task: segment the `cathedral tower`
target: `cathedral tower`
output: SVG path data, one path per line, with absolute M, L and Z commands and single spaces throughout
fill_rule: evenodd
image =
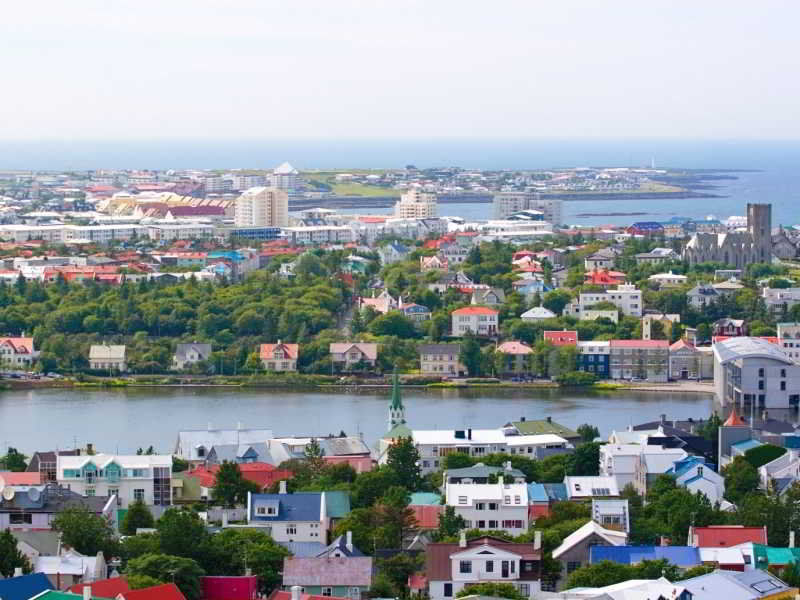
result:
M 753 239 L 753 247 L 755 254 L 755 261 L 762 263 L 769 263 L 772 258 L 771 210 L 771 204 L 754 204 L 748 203 L 747 208 L 747 223 L 748 231 L 751 235 Z
M 405 412 L 400 393 L 398 377 L 396 371 L 393 373 L 392 394 L 390 404 L 390 411 L 389 428 L 390 432 L 396 425 L 405 424 Z

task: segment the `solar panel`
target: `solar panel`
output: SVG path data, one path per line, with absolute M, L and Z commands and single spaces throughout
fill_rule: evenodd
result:
M 751 587 L 762 594 L 773 591 L 782 587 L 773 580 L 768 579 L 763 581 L 752 584 L 751 583 Z

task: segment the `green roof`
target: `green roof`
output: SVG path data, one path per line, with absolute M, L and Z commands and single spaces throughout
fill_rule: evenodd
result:
M 512 422 L 512 425 L 523 435 L 530 435 L 553 434 L 565 437 L 580 437 L 578 433 L 553 421 L 546 420 L 529 420 Z
M 441 505 L 441 497 L 438 493 L 424 492 L 415 492 L 410 495 L 410 505 Z
M 400 423 L 391 428 L 383 437 L 384 440 L 390 439 L 409 438 L 413 438 L 412 430 L 404 423 Z
M 331 491 L 325 491 L 326 509 L 328 517 L 333 518 L 342 518 L 348 515 L 351 509 L 349 492 L 340 490 L 335 490 Z
M 67 592 L 52 590 L 48 590 L 37 596 L 36 595 L 36 600 L 79 600 L 84 597 L 81 595 Z M 92 597 L 92 600 L 108 600 L 103 598 Z
M 786 565 L 796 563 L 800 558 L 800 548 L 784 548 L 772 547 L 753 543 L 755 559 L 755 566 L 759 568 L 766 568 L 772 565 Z
M 390 408 L 393 410 L 403 410 L 403 406 L 399 386 L 399 382 L 396 370 L 393 374 L 392 393 Z

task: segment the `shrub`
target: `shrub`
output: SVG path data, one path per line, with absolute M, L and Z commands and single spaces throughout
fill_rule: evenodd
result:
M 556 379 L 560 386 L 569 387 L 577 387 L 593 385 L 597 380 L 596 376 L 592 373 L 581 371 L 570 371 L 557 376 Z
M 745 453 L 745 458 L 753 467 L 758 468 L 772 461 L 786 453 L 787 449 L 769 444 L 764 444 L 764 445 L 749 449 Z

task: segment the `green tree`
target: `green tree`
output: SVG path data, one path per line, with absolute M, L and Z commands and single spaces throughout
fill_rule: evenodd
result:
M 141 500 L 137 500 L 129 506 L 120 526 L 120 532 L 124 535 L 130 536 L 135 535 L 139 528 L 153 528 L 155 522 L 152 514 L 147 506 Z
M 246 505 L 248 492 L 257 493 L 261 490 L 258 485 L 245 479 L 238 464 L 234 462 L 227 461 L 223 461 L 218 470 L 215 476 L 215 481 L 212 493 L 215 501 L 221 503 L 224 507 L 233 508 L 239 505 Z
M 736 456 L 733 461 L 724 468 L 722 472 L 725 482 L 725 498 L 737 505 L 747 494 L 757 490 L 760 483 L 760 478 L 757 470 L 744 456 Z
M 27 457 L 23 454 L 19 452 L 13 447 L 9 447 L 6 455 L 0 458 L 0 470 L 6 470 L 14 472 L 21 472 L 25 471 L 27 466 L 26 461 Z
M 321 474 L 325 466 L 324 455 L 324 451 L 316 438 L 312 438 L 311 442 L 304 447 L 304 454 L 306 462 L 308 466 L 311 477 L 316 477 Z
M 470 330 L 463 336 L 459 356 L 459 362 L 465 366 L 469 375 L 474 377 L 482 374 L 482 357 L 480 345 L 474 334 Z
M 571 475 L 586 476 L 597 476 L 599 472 L 599 449 L 602 444 L 594 442 L 580 444 L 575 450 L 575 452 L 570 455 L 568 460 L 570 473 Z
M 89 511 L 86 507 L 81 505 L 69 507 L 58 514 L 51 523 L 52 529 L 60 533 L 62 543 L 71 547 L 81 554 L 92 556 L 102 551 L 107 560 L 117 553 L 118 546 L 113 528 L 110 522 L 101 516 Z
M 260 593 L 265 594 L 280 585 L 283 559 L 290 554 L 284 547 L 273 541 L 271 537 L 265 532 L 252 529 L 225 529 L 212 537 L 212 553 L 215 558 L 215 574 L 222 575 L 241 576 L 249 569 L 258 576 Z
M 200 578 L 206 574 L 196 561 L 188 558 L 164 554 L 147 554 L 128 561 L 126 574 L 133 577 L 148 577 L 150 581 L 157 581 L 161 583 L 174 582 L 188 600 L 201 600 L 202 592 Z
M 578 427 L 576 431 L 580 435 L 583 442 L 592 442 L 599 437 L 599 430 L 596 426 L 588 424 L 583 424 Z
M 195 513 L 177 508 L 168 508 L 158 520 L 156 526 L 159 534 L 161 553 L 173 556 L 191 558 L 202 564 L 207 557 L 208 549 L 209 535 L 204 524 Z
M 405 316 L 401 311 L 391 311 L 374 319 L 369 325 L 368 329 L 374 335 L 381 336 L 385 335 L 394 336 L 401 338 L 416 338 L 419 334 L 412 321 Z
M 382 548 L 403 548 L 403 541 L 407 533 L 416 528 L 417 523 L 413 510 L 409 508 L 410 497 L 407 489 L 401 486 L 394 486 L 389 488 L 374 508 L 376 529 L 376 534 Z
M 401 437 L 393 444 L 388 448 L 386 467 L 394 476 L 394 481 L 410 492 L 418 491 L 422 487 L 422 482 L 419 453 L 410 437 Z
M 545 293 L 542 305 L 557 315 L 561 315 L 565 307 L 571 300 L 571 294 L 565 290 L 558 289 Z
M 466 587 L 459 591 L 456 597 L 458 598 L 475 595 L 486 597 L 495 597 L 506 598 L 510 600 L 526 600 L 526 597 L 522 595 L 514 585 L 510 583 L 498 582 L 483 582 Z
M 130 535 L 121 540 L 119 546 L 119 553 L 124 568 L 128 561 L 134 558 L 147 554 L 156 554 L 160 553 L 160 539 L 158 533 L 145 533 L 147 534 Z
M 14 574 L 16 568 L 21 568 L 24 574 L 31 573 L 32 567 L 28 559 L 18 548 L 16 539 L 8 528 L 0 534 L 0 576 L 7 578 L 11 578 Z
M 440 514 L 437 535 L 438 539 L 442 539 L 452 537 L 458 535 L 459 531 L 466 527 L 466 522 L 460 515 L 456 514 L 454 506 L 447 505 L 444 510 L 444 512 Z

